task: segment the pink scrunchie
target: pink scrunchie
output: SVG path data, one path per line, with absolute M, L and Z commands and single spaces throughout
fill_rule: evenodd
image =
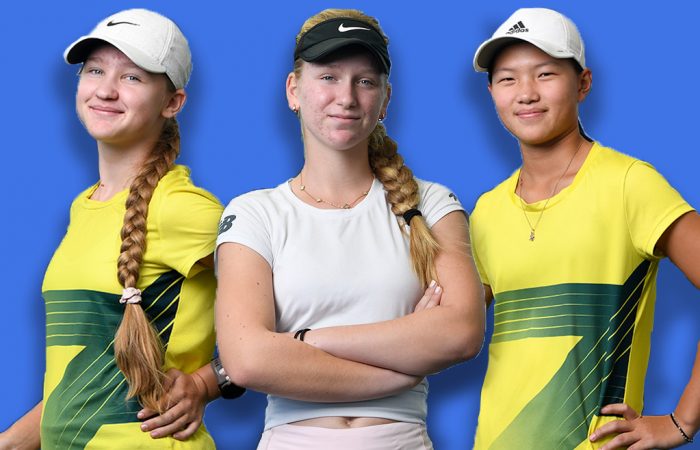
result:
M 122 296 L 119 301 L 122 304 L 136 304 L 141 303 L 142 299 L 140 290 L 133 287 L 123 288 Z

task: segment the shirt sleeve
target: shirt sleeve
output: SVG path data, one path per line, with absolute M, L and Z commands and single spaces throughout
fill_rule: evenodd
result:
M 454 193 L 444 186 L 436 183 L 424 182 L 419 182 L 419 190 L 421 198 L 419 205 L 419 209 L 429 227 L 431 227 L 447 214 L 454 211 L 462 211 L 466 214 L 465 210 Z
M 167 192 L 162 200 L 158 221 L 158 225 L 162 238 L 160 244 L 161 251 L 160 258 L 166 265 L 173 268 L 186 277 L 189 278 L 195 275 L 205 267 L 196 265 L 197 261 L 212 254 L 214 250 L 218 220 L 223 208 L 219 201 L 209 192 L 191 185 L 185 185 Z
M 635 161 L 629 168 L 625 176 L 623 197 L 626 219 L 632 242 L 637 251 L 646 259 L 657 259 L 663 255 L 655 254 L 655 247 L 658 240 L 668 227 L 676 221 L 679 217 L 693 209 L 669 183 L 648 163 L 641 161 Z
M 470 234 L 471 250 L 475 264 L 481 280 L 483 284 L 491 286 L 487 275 L 479 255 L 480 245 L 479 236 L 477 232 L 477 229 L 474 225 L 475 218 L 479 219 L 479 201 L 478 201 L 472 212 L 472 214 L 469 220 L 469 230 Z
M 472 249 L 471 247 L 472 254 L 479 276 L 481 280 L 482 284 L 491 286 L 478 254 L 478 246 L 472 244 Z M 472 242 L 474 242 L 472 236 Z
M 272 268 L 273 262 L 273 257 L 270 233 L 270 224 L 263 206 L 257 197 L 256 193 L 248 193 L 233 199 L 225 209 L 219 223 L 219 232 L 216 244 L 217 249 L 221 244 L 229 242 L 245 245 L 262 256 Z

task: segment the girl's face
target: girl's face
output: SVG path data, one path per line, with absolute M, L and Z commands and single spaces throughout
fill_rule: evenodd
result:
M 491 82 L 489 89 L 499 116 L 505 127 L 520 141 L 528 145 L 550 144 L 578 127 L 578 105 L 588 94 L 591 84 L 591 72 L 587 69 L 578 74 L 569 60 L 553 58 L 529 43 L 520 43 L 504 48 L 494 62 Z
M 145 71 L 134 64 L 129 58 L 116 48 L 110 45 L 104 45 L 93 51 L 85 62 L 81 70 L 76 97 L 76 108 L 78 116 L 90 135 L 98 141 L 112 145 L 125 146 L 133 145 L 146 141 L 154 141 L 159 137 L 165 118 L 174 117 L 184 103 L 184 90 L 173 91 L 169 90 L 166 76 Z
M 287 79 L 287 95 L 290 106 L 299 108 L 305 145 L 316 144 L 330 149 L 345 150 L 367 145 L 368 138 L 375 127 L 380 116 L 385 114 L 389 99 L 389 91 L 385 75 L 378 70 L 372 56 L 365 52 L 355 52 L 327 62 L 314 63 L 304 62 L 298 77 L 292 72 Z

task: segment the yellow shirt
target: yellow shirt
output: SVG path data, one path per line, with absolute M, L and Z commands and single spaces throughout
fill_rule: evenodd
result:
M 653 253 L 658 238 L 675 220 L 692 209 L 670 185 L 648 164 L 595 143 L 572 184 L 550 199 L 537 227 L 535 241 L 529 241 L 530 232 L 520 200 L 515 194 L 518 172 L 479 199 L 470 220 L 474 255 L 483 281 L 494 293 L 494 331 L 489 349 L 489 362 L 482 392 L 480 413 L 475 442 L 475 449 L 597 449 L 586 438 L 593 430 L 614 417 L 599 417 L 599 409 L 606 404 L 624 402 L 641 412 L 643 404 L 643 388 L 649 352 L 659 255 Z M 545 200 L 524 206 L 531 223 L 536 224 Z
M 141 430 L 136 414 L 141 408 L 136 399 L 126 400 L 127 385 L 114 360 L 113 340 L 125 307 L 119 303 L 122 288 L 117 279 L 117 264 L 127 191 L 122 192 L 105 202 L 90 200 L 94 186 L 79 195 L 71 206 L 69 227 L 46 272 L 42 289 L 46 305 L 46 368 L 41 433 L 42 449 L 201 449 L 214 448 L 213 440 L 202 426 L 192 438 L 184 442 L 169 438 L 155 440 Z M 150 203 L 147 221 L 147 245 L 137 287 L 143 291 L 143 308 L 158 332 L 165 347 L 165 369 L 174 368 L 189 373 L 206 364 L 212 356 L 214 343 L 213 310 L 215 283 L 213 272 L 196 263 L 213 252 L 222 207 L 216 198 L 209 193 L 192 185 L 187 167 L 175 166 L 157 185 Z

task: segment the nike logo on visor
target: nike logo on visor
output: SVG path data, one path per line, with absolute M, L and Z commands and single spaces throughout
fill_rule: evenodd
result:
M 368 28 L 360 27 L 345 27 L 343 23 L 341 23 L 338 28 L 338 31 L 342 33 L 354 30 L 363 30 L 372 31 Z
M 128 24 L 136 26 L 140 26 L 141 25 L 125 21 L 117 22 L 109 21 L 106 26 L 113 26 L 121 24 Z

